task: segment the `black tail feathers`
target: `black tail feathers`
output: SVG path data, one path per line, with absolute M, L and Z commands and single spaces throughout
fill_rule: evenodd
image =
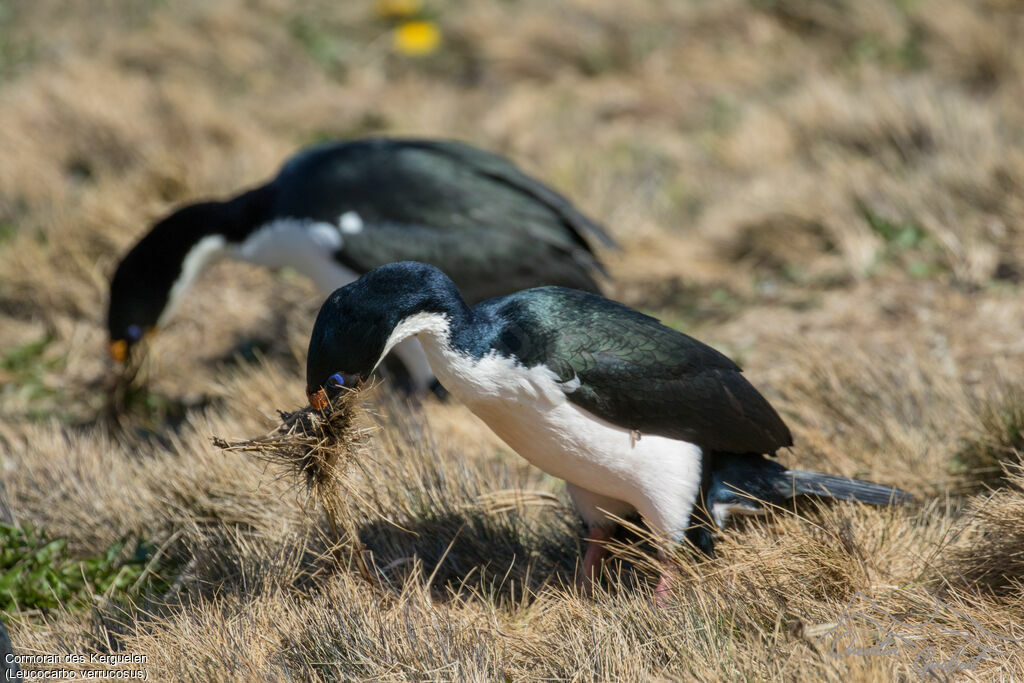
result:
M 877 505 L 906 504 L 913 501 L 913 496 L 909 493 L 893 487 L 855 479 L 810 471 L 794 470 L 786 470 L 784 474 L 791 482 L 789 487 L 792 493 L 789 498 L 801 495 L 807 495 L 860 502 L 866 504 Z
M 707 506 L 718 526 L 722 526 L 730 512 L 758 512 L 767 504 L 777 505 L 801 496 L 847 500 L 874 505 L 906 504 L 914 500 L 911 494 L 893 487 L 850 478 L 809 471 L 788 470 L 776 462 L 760 455 L 715 454 L 712 462 L 711 480 L 707 492 Z

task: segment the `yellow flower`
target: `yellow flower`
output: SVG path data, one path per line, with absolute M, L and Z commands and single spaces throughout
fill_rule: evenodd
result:
M 393 40 L 395 48 L 400 52 L 409 56 L 424 56 L 433 53 L 440 46 L 442 38 L 440 30 L 434 22 L 422 20 L 404 22 L 393 31 Z
M 418 13 L 422 8 L 422 4 L 421 0 L 377 0 L 375 10 L 377 16 L 387 19 L 399 19 L 409 17 Z

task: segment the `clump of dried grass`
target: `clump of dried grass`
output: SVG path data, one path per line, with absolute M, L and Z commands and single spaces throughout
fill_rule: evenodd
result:
M 284 474 L 303 481 L 309 495 L 323 507 L 335 542 L 332 551 L 340 569 L 352 563 L 367 581 L 374 582 L 365 551 L 352 518 L 344 513 L 343 492 L 352 490 L 345 486 L 345 475 L 352 466 L 356 466 L 372 431 L 360 418 L 363 390 L 352 389 L 343 391 L 322 411 L 308 406 L 293 412 L 279 411 L 281 424 L 267 435 L 250 440 L 230 441 L 214 436 L 214 445 L 224 450 L 249 453 L 269 464 L 281 468 Z
M 1000 485 L 1009 471 L 1007 465 L 1012 465 L 1024 450 L 1024 388 L 1017 386 L 995 388 L 989 397 L 982 402 L 977 412 L 976 423 L 966 436 L 961 439 L 960 446 L 956 453 L 956 465 L 961 468 L 968 479 L 965 490 L 977 491 L 986 487 Z
M 957 437 L 971 420 L 971 394 L 963 376 L 923 354 L 907 351 L 889 353 L 883 360 L 868 345 L 852 350 L 845 341 L 835 345 L 805 344 L 791 350 L 800 357 L 792 364 L 793 373 L 777 382 L 779 398 L 775 401 L 794 429 L 800 467 L 883 482 L 920 494 L 932 495 L 961 485 L 961 480 L 950 472 Z
M 1011 594 L 1019 599 L 1024 593 L 1024 453 L 1017 451 L 1017 462 L 1004 464 L 1006 486 L 991 495 L 972 497 L 967 506 L 963 531 L 951 551 L 946 563 L 951 581 L 958 585 L 986 588 L 998 594 Z

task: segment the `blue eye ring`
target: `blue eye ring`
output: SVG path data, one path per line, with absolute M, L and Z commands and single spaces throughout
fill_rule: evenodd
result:
M 143 337 L 143 332 L 140 326 L 133 324 L 126 327 L 126 338 L 133 342 L 137 342 Z
M 339 388 L 344 386 L 345 382 L 343 376 L 339 373 L 335 373 L 328 378 L 328 385 L 334 388 Z

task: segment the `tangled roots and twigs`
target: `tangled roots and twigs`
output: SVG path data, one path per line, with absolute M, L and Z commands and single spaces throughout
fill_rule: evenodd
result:
M 366 581 L 375 582 L 363 547 L 349 516 L 341 514 L 343 506 L 344 473 L 356 462 L 372 431 L 361 419 L 361 390 L 345 390 L 323 411 L 308 407 L 292 412 L 279 411 L 282 423 L 267 435 L 249 440 L 230 442 L 214 436 L 214 445 L 224 450 L 251 453 L 258 458 L 281 468 L 289 475 L 304 481 L 309 494 L 323 506 L 334 540 L 332 551 L 340 568 L 353 564 Z

